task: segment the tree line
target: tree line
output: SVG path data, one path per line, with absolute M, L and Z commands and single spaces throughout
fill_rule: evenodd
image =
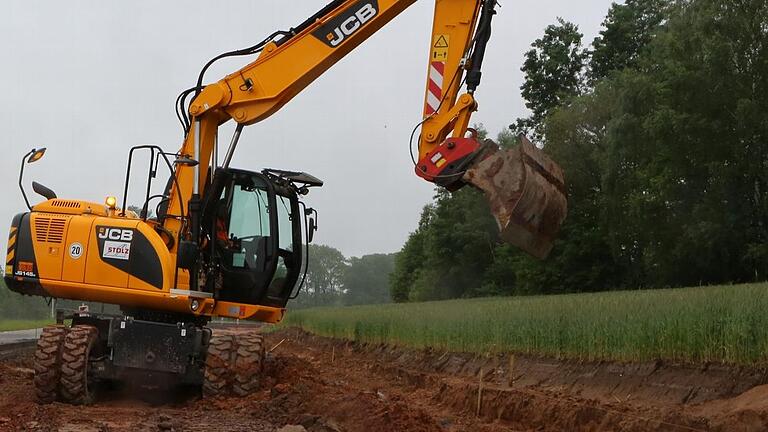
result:
M 338 250 L 330 246 L 322 245 L 309 245 L 309 263 L 306 278 L 297 298 L 289 304 L 289 307 L 341 306 L 346 305 L 372 304 L 391 303 L 389 287 L 389 276 L 393 272 L 395 264 L 395 254 L 371 254 L 358 257 L 347 258 Z
M 0 279 L 0 320 L 9 320 L 22 319 L 26 320 L 33 319 L 46 319 L 51 317 L 51 308 L 42 297 L 29 296 L 25 296 L 9 290 L 6 286 L 4 280 Z
M 497 228 L 480 193 L 467 187 L 452 195 L 437 190 L 434 201 L 425 207 L 418 226 L 399 253 L 391 282 L 391 295 L 396 302 L 492 295 L 521 295 L 682 286 L 763 280 L 768 277 L 768 24 L 768 3 L 763 0 L 631 0 L 610 6 L 599 35 L 585 48 L 578 26 L 562 19 L 547 27 L 525 55 L 522 94 L 531 113 L 497 136 L 504 148 L 516 144 L 518 132 L 527 134 L 564 168 L 568 192 L 569 214 L 549 259 L 538 261 L 500 242 Z

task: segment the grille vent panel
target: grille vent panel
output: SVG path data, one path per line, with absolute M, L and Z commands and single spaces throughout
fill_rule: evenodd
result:
M 53 200 L 51 205 L 54 207 L 69 208 L 81 208 L 81 204 L 77 201 L 65 200 L 55 199 L 57 200 Z
M 35 221 L 35 237 L 38 242 L 56 243 L 59 244 L 63 243 L 64 235 L 67 219 L 51 217 L 37 217 Z

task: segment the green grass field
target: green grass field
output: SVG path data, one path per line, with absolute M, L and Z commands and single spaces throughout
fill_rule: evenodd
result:
M 36 328 L 40 328 L 53 323 L 53 320 L 0 320 L 0 331 L 8 331 L 29 329 Z
M 638 361 L 660 359 L 695 363 L 708 361 L 747 365 L 768 364 L 768 284 L 746 285 L 529 297 L 473 299 L 423 303 L 299 310 L 289 311 L 284 324 L 298 326 L 317 334 L 365 342 L 390 343 L 412 347 L 479 353 L 512 352 L 588 360 Z

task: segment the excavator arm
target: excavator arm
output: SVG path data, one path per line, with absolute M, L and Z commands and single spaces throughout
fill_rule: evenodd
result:
M 430 41 L 424 112 L 418 144 L 419 153 L 416 175 L 454 191 L 468 183 L 483 190 L 489 198 L 491 209 L 499 224 L 503 238 L 542 258 L 549 252 L 553 238 L 565 216 L 565 199 L 561 170 L 531 143 L 523 142 L 516 153 L 502 152 L 493 143 L 480 143 L 472 136 L 467 136 L 470 116 L 478 107 L 473 95 L 480 82 L 481 66 L 497 5 L 495 0 L 436 0 L 432 33 Z M 210 177 L 204 173 L 217 167 L 212 155 L 218 152 L 218 127 L 232 119 L 237 125 L 221 166 L 229 167 L 243 127 L 261 121 L 277 111 L 333 65 L 411 5 L 416 0 L 335 0 L 298 26 L 286 32 L 277 32 L 256 46 L 217 57 L 230 55 L 259 54 L 256 60 L 217 82 L 202 87 L 203 76 L 210 63 L 202 71 L 188 110 L 189 118 L 180 154 L 199 163 L 177 165 L 176 176 L 179 187 L 170 189 L 170 212 L 191 215 L 191 238 L 198 239 L 199 224 L 194 221 Z M 179 219 L 168 219 L 165 227 L 175 234 L 183 230 Z M 459 91 L 465 83 L 468 91 L 459 97 Z

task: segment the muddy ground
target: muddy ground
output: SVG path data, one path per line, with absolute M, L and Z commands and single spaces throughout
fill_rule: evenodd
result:
M 103 389 L 98 402 L 83 408 L 56 403 L 42 407 L 33 401 L 31 359 L 28 353 L 0 361 L 0 431 L 256 431 L 315 432 L 360 431 L 368 432 L 414 431 L 768 431 L 768 379 L 764 370 L 711 365 L 677 366 L 660 362 L 633 364 L 569 362 L 522 356 L 478 356 L 355 344 L 312 336 L 295 329 L 267 334 L 267 348 L 273 347 L 261 391 L 246 398 L 201 399 L 194 390 L 184 389 L 171 392 L 153 392 L 153 401 L 141 401 L 136 390 Z

